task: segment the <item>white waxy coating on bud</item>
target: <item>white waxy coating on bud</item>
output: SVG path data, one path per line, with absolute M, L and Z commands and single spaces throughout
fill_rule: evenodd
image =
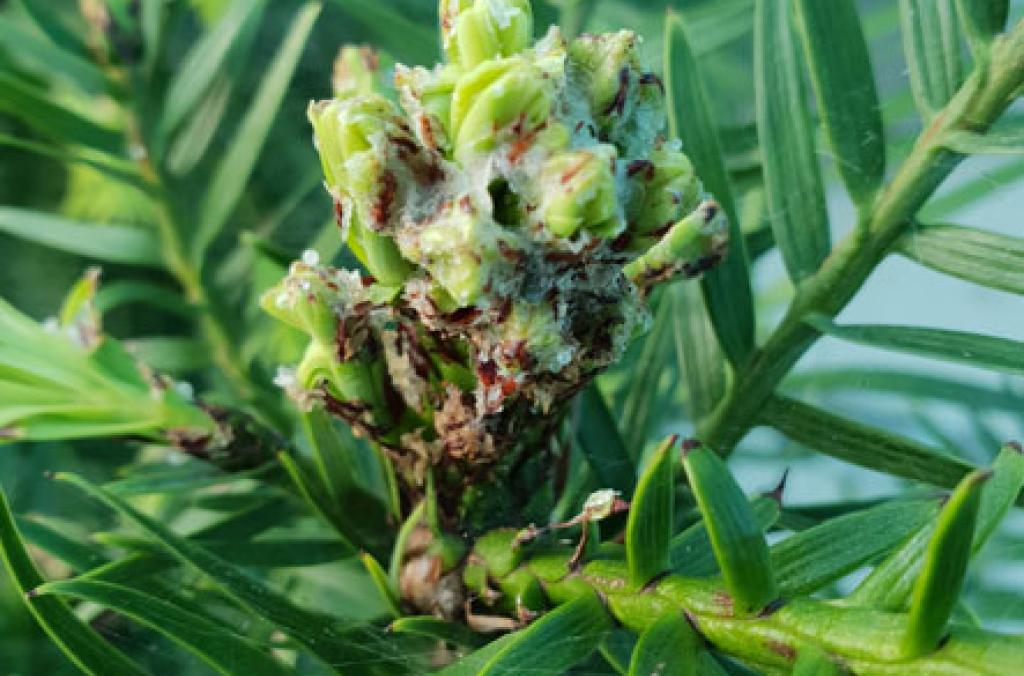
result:
M 619 216 L 614 169 L 616 151 L 613 145 L 599 145 L 590 149 L 554 155 L 543 168 L 541 179 L 545 190 L 542 210 L 544 221 L 549 231 L 560 237 L 570 237 L 582 228 L 594 230 L 604 236 L 615 237 L 625 225 Z
M 515 55 L 527 48 L 532 38 L 533 26 L 532 8 L 529 0 L 441 0 L 440 13 L 444 46 L 451 62 L 467 70 L 487 60 Z
M 584 504 L 583 509 L 583 514 L 586 519 L 593 522 L 602 520 L 610 516 L 614 513 L 617 502 L 621 494 L 617 491 L 612 489 L 601 489 L 590 494 Z

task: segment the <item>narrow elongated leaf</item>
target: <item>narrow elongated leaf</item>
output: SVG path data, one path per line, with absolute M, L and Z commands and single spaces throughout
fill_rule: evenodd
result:
M 976 367 L 1016 374 L 1024 374 L 1024 343 L 1007 339 L 979 334 L 957 331 L 916 327 L 869 325 L 837 325 L 821 315 L 815 315 L 806 320 L 818 331 L 835 338 L 874 347 L 961 363 Z
M 92 602 L 114 611 L 154 630 L 196 655 L 218 672 L 227 676 L 243 673 L 256 675 L 287 674 L 287 670 L 256 644 L 236 634 L 226 626 L 214 622 L 204 616 L 195 614 L 172 602 L 137 589 L 108 582 L 81 580 L 66 580 L 46 584 L 39 588 L 38 593 L 72 597 Z
M 210 354 L 206 343 L 199 339 L 176 336 L 147 336 L 126 341 L 126 347 L 145 364 L 159 372 L 171 374 L 183 374 L 201 370 L 210 364 Z
M 147 672 L 106 641 L 84 622 L 60 599 L 45 597 L 30 598 L 25 596 L 26 607 L 54 643 L 74 665 L 87 674 L 98 676 L 144 676 Z M 14 586 L 22 595 L 27 595 L 45 582 L 30 558 L 18 530 L 6 496 L 0 491 L 0 556 Z
M 675 302 L 674 325 L 674 335 L 677 358 L 686 377 L 691 410 L 695 423 L 700 431 L 702 419 L 711 413 L 725 392 L 725 364 L 721 350 L 714 338 L 714 334 L 704 299 L 693 285 L 676 285 L 670 291 Z
M 920 213 L 920 219 L 926 222 L 936 222 L 944 219 L 964 208 L 1003 190 L 1015 190 L 1017 185 L 1024 177 L 1024 161 L 1014 161 L 996 167 L 949 190 L 927 203 Z
M 1019 124 L 1011 126 L 991 129 L 984 133 L 980 133 L 965 131 L 957 131 L 947 136 L 945 140 L 945 146 L 951 150 L 967 155 L 981 154 L 986 155 L 1019 155 L 1024 154 L 1024 125 Z
M 266 0 L 233 0 L 217 23 L 208 29 L 202 37 L 195 42 L 176 70 L 169 86 L 160 123 L 161 134 L 167 135 L 185 119 L 208 90 L 222 69 L 233 46 L 244 29 L 254 30 L 262 18 Z
M 962 34 L 959 17 L 955 6 L 956 0 L 899 0 L 900 24 L 912 93 L 922 117 L 928 119 L 948 103 L 963 82 L 965 74 L 961 52 Z
M 853 0 L 832 0 L 826 3 L 815 0 L 797 0 L 795 4 L 797 23 L 802 40 L 823 126 L 834 154 L 838 172 L 856 204 L 864 208 L 871 202 L 881 183 L 885 169 L 885 146 L 881 113 L 874 76 L 862 27 Z
M 0 71 L 0 91 L 4 92 L 0 99 L 0 111 L 17 117 L 30 126 L 55 141 L 82 145 L 116 155 L 124 150 L 124 141 L 120 132 L 93 121 L 53 101 L 47 92 L 41 91 L 8 73 Z
M 606 632 L 612 628 L 611 618 L 596 595 L 588 593 L 546 614 L 527 628 L 510 635 L 510 640 L 485 662 L 476 674 L 480 676 L 515 675 L 528 673 L 540 676 L 547 674 L 554 676 L 561 674 L 587 657 L 595 650 Z M 451 673 L 464 673 L 457 670 Z
M 938 645 L 959 597 L 971 554 L 977 517 L 981 500 L 981 488 L 992 472 L 982 470 L 973 473 L 964 478 L 941 511 L 935 531 L 929 544 L 921 573 L 913 589 L 910 605 L 907 632 L 903 640 L 903 648 L 908 657 L 915 657 L 931 651 Z
M 349 516 L 340 511 L 330 497 L 318 476 L 307 469 L 303 461 L 293 457 L 286 452 L 281 452 L 278 456 L 279 461 L 292 480 L 302 497 L 311 508 L 323 518 L 325 522 L 331 525 L 346 542 L 352 543 L 355 534 L 349 522 Z
M 168 553 L 185 565 L 207 576 L 230 597 L 250 611 L 272 623 L 328 665 L 345 664 L 367 669 L 367 673 L 403 673 L 408 662 L 393 642 L 369 626 L 346 626 L 336 619 L 321 613 L 301 609 L 285 597 L 269 588 L 256 578 L 211 553 L 203 547 L 176 534 L 152 518 L 141 513 L 120 498 L 72 474 L 58 473 L 55 478 L 71 483 L 117 512 L 139 527 Z
M 750 504 L 721 458 L 712 449 L 695 442 L 683 442 L 683 466 L 702 515 L 727 589 L 732 597 L 734 613 L 739 616 L 756 614 L 777 598 L 777 588 L 764 535 L 754 516 Z
M 20 4 L 35 25 L 55 44 L 72 54 L 83 56 L 88 54 L 88 49 L 83 40 L 62 21 L 63 18 L 59 12 L 55 12 L 53 4 L 50 0 L 20 0 Z
M 680 575 L 697 577 L 717 575 L 719 569 L 705 523 L 701 520 L 673 538 L 670 544 L 670 560 L 672 571 Z M 779 520 L 781 512 L 779 501 L 773 496 L 760 496 L 750 501 L 755 522 L 762 531 L 766 531 Z
M 290 26 L 280 47 L 253 98 L 253 104 L 246 113 L 239 128 L 214 174 L 201 206 L 198 227 L 193 245 L 193 257 L 197 262 L 203 259 L 207 249 L 222 229 L 242 195 L 251 176 L 310 33 L 322 7 L 320 0 L 312 0 L 303 5 Z
M 437 62 L 440 46 L 434 30 L 422 25 L 385 3 L 375 2 L 371 0 L 334 0 L 334 4 L 359 24 L 373 39 L 374 45 L 379 45 L 403 63 L 427 65 Z
M 771 558 L 782 595 L 789 598 L 807 595 L 839 579 L 892 550 L 937 513 L 939 504 L 934 500 L 886 502 L 876 507 L 831 519 L 785 539 L 771 548 Z
M 430 616 L 409 616 L 399 618 L 390 624 L 388 628 L 390 632 L 418 635 L 442 641 L 455 646 L 474 649 L 483 646 L 486 642 L 486 638 L 472 631 L 464 624 L 456 622 L 449 622 Z
M 670 437 L 652 454 L 646 467 L 641 474 L 629 511 L 625 539 L 627 561 L 632 582 L 637 585 L 644 585 L 669 569 L 669 545 L 673 530 L 672 516 L 674 509 L 674 474 L 676 437 Z
M 649 676 L 656 674 L 663 676 L 697 676 L 698 655 L 701 648 L 696 634 L 683 614 L 670 613 L 659 619 L 643 632 L 633 652 L 628 672 L 629 676 Z
M 987 58 L 987 51 L 988 45 L 996 34 L 1002 32 L 1007 22 L 1009 10 L 1009 0 L 956 0 L 960 16 L 971 43 L 976 60 L 983 61 Z
M 5 46 L 14 57 L 37 75 L 54 76 L 60 77 L 64 81 L 90 93 L 102 93 L 107 85 L 106 79 L 96 65 L 77 55 L 31 33 L 7 16 L 0 16 L 0 32 L 4 37 Z
M 722 206 L 729 220 L 730 252 L 724 262 L 705 275 L 702 284 L 711 320 L 725 355 L 735 366 L 744 363 L 754 348 L 755 317 L 749 270 L 739 219 L 709 98 L 681 17 L 670 11 L 665 23 L 665 66 L 670 132 L 681 139 L 685 150 L 706 188 Z
M 388 572 L 390 584 L 395 589 L 400 588 L 400 582 L 402 563 L 404 559 L 406 547 L 409 540 L 416 528 L 421 525 L 427 510 L 427 501 L 421 501 L 404 522 L 398 532 L 393 549 Z
M 185 319 L 192 319 L 195 315 L 195 309 L 180 293 L 165 286 L 147 282 L 128 280 L 117 280 L 112 282 L 102 284 L 97 291 L 94 301 L 97 310 L 103 314 L 128 304 L 137 303 L 147 305 L 151 309 L 155 307 Z
M 667 293 L 656 299 L 654 323 L 650 332 L 645 338 L 640 356 L 629 380 L 627 391 L 620 417 L 623 439 L 629 452 L 635 458 L 642 452 L 644 444 L 649 437 L 648 431 L 658 407 L 658 396 L 659 385 L 667 365 L 666 354 L 671 353 L 673 303 Z
M 107 562 L 106 557 L 96 550 L 95 546 L 91 546 L 72 537 L 53 526 L 37 518 L 28 518 L 16 517 L 16 523 L 17 527 L 24 539 L 71 566 L 77 572 L 83 572 Z
M 1017 501 L 1024 486 L 1024 452 L 1018 442 L 1011 442 L 1004 445 L 992 466 L 993 477 L 986 484 L 982 494 L 973 549 L 976 553 L 982 548 Z
M 154 267 L 161 266 L 163 262 L 159 240 L 152 231 L 129 226 L 89 224 L 38 211 L 13 207 L 0 206 L 0 231 L 42 245 L 82 256 L 113 263 Z
M 400 617 L 402 614 L 397 594 L 397 589 L 392 587 L 387 574 L 383 569 L 378 561 L 371 555 L 365 552 L 360 554 L 360 559 L 370 578 L 381 597 L 386 603 L 395 617 Z
M 109 178 L 128 184 L 145 192 L 150 189 L 148 185 L 144 183 L 136 170 L 129 162 L 98 152 L 86 153 L 76 152 L 63 148 L 0 133 L 0 146 L 7 146 L 34 153 L 43 156 L 52 158 L 66 164 L 81 164 L 94 169 L 104 174 Z
M 791 439 L 812 449 L 838 459 L 885 473 L 944 487 L 953 487 L 973 468 L 969 463 L 921 444 L 915 441 L 837 416 L 815 407 L 789 399 L 778 397 L 769 401 L 762 412 L 762 422 L 778 430 Z
M 902 237 L 897 244 L 898 252 L 931 269 L 988 287 L 1024 295 L 1024 239 L 997 234 L 976 229 L 949 225 L 919 225 Z
M 600 485 L 617 490 L 628 500 L 632 495 L 636 474 L 634 463 L 623 442 L 617 425 L 610 412 L 602 395 L 596 386 L 592 385 L 583 391 L 579 399 L 579 420 L 576 431 L 576 438 L 591 469 Z
M 797 283 L 816 271 L 829 252 L 831 246 L 824 192 L 814 145 L 814 136 L 789 12 L 790 0 L 757 0 L 755 19 L 755 92 L 758 130 L 762 151 L 767 204 L 773 232 L 791 279 Z

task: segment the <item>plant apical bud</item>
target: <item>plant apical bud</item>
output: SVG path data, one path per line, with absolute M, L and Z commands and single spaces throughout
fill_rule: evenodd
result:
M 637 188 L 637 196 L 630 205 L 629 212 L 631 225 L 640 239 L 634 244 L 649 245 L 668 230 L 677 221 L 696 207 L 699 197 L 699 185 L 689 159 L 679 151 L 663 148 L 652 153 L 649 160 L 639 160 L 628 164 L 626 171 L 628 177 Z
M 542 184 L 545 188 L 542 210 L 544 222 L 551 233 L 560 237 L 569 237 L 582 228 L 590 229 L 603 236 L 615 237 L 624 227 L 619 211 L 614 170 L 616 159 L 616 150 L 614 146 L 600 145 L 587 150 L 567 152 L 552 156 L 542 171 Z
M 347 45 L 342 47 L 334 63 L 332 81 L 334 97 L 338 99 L 373 93 L 374 89 L 374 82 L 380 67 L 379 55 L 369 46 L 357 46 Z
M 527 48 L 532 37 L 533 26 L 532 9 L 529 0 L 447 0 L 441 0 L 440 11 L 444 47 L 451 62 L 467 70 L 487 60 L 515 55 Z

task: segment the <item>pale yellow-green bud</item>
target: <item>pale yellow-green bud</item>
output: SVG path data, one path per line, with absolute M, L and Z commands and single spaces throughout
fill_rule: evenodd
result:
M 266 312 L 277 319 L 311 336 L 315 342 L 332 344 L 335 338 L 337 318 L 331 308 L 337 294 L 329 288 L 325 280 L 314 267 L 296 262 L 292 267 L 288 275 L 276 286 L 267 291 L 261 298 L 261 305 Z
M 572 65 L 579 71 L 587 88 L 595 117 L 601 117 L 623 113 L 629 88 L 640 71 L 640 63 L 636 50 L 639 38 L 633 31 L 623 30 L 619 32 L 595 35 L 583 35 L 570 43 L 569 54 Z
M 693 213 L 678 222 L 649 250 L 626 266 L 622 272 L 641 288 L 662 281 L 680 272 L 687 278 L 696 277 L 717 264 L 725 255 L 728 245 L 728 223 L 719 205 L 712 200 L 703 202 Z
M 534 65 L 520 57 L 485 62 L 461 79 L 455 89 L 452 102 L 452 128 L 455 139 L 455 157 L 463 163 L 474 154 L 491 150 L 502 140 L 525 134 L 550 119 L 552 104 L 551 84 Z
M 458 67 L 450 65 L 431 70 L 420 67 L 409 68 L 402 66 L 395 67 L 395 84 L 400 94 L 402 106 L 409 115 L 413 123 L 414 130 L 421 143 L 427 148 L 447 151 L 451 146 L 451 120 L 452 96 L 460 74 Z
M 652 153 L 649 160 L 634 161 L 627 168 L 627 175 L 638 190 L 638 196 L 631 208 L 631 223 L 638 235 L 662 234 L 684 215 L 692 211 L 696 206 L 699 199 L 699 185 L 689 159 L 678 150 L 662 149 Z
M 541 183 L 544 194 L 542 208 L 543 218 L 547 228 L 553 234 L 560 237 L 569 237 L 581 229 L 591 230 L 603 236 L 615 236 L 622 228 L 622 221 L 619 216 L 614 169 L 616 151 L 613 146 L 601 145 L 591 149 L 560 153 L 552 157 L 546 164 L 541 174 Z
M 532 38 L 533 20 L 530 0 L 478 0 L 471 2 L 464 0 L 441 0 L 440 13 L 444 46 L 450 61 L 468 71 L 486 60 L 518 54 L 528 47 Z
M 360 95 L 373 93 L 375 85 L 375 79 L 380 67 L 380 61 L 378 53 L 369 46 L 346 45 L 342 47 L 334 63 L 333 69 L 332 84 L 335 98 L 342 99 Z

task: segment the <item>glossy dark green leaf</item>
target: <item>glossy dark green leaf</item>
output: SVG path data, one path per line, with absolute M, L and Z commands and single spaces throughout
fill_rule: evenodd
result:
M 947 104 L 961 85 L 965 76 L 962 54 L 962 34 L 959 17 L 955 5 L 957 0 L 899 0 L 900 22 L 903 44 L 911 87 L 915 102 L 922 116 L 928 119 Z
M 889 501 L 873 508 L 831 519 L 787 538 L 771 548 L 771 558 L 782 595 L 791 598 L 808 595 L 854 571 L 890 551 L 903 542 L 938 512 L 937 500 Z
M 709 535 L 711 544 L 727 589 L 732 598 L 734 613 L 739 616 L 748 616 L 759 612 L 779 596 L 764 534 L 755 517 L 750 504 L 721 458 L 708 447 L 692 442 L 684 442 L 683 465 Z
M 697 676 L 698 655 L 701 649 L 699 639 L 683 613 L 669 613 L 657 620 L 641 634 L 633 652 L 628 672 L 629 676 Z
M 908 657 L 915 657 L 934 650 L 945 632 L 951 614 L 959 598 L 971 553 L 983 485 L 992 474 L 986 470 L 979 470 L 965 477 L 943 508 L 926 552 L 922 570 L 914 586 L 910 602 L 907 632 L 903 639 L 903 648 Z
M 723 207 L 730 223 L 730 252 L 725 261 L 706 275 L 702 283 L 712 323 L 725 354 L 734 365 L 743 364 L 754 349 L 755 318 L 749 267 L 743 242 L 738 213 L 708 95 L 682 19 L 675 13 L 669 11 L 665 26 L 665 66 L 670 132 L 679 137 L 705 187 Z
M 591 385 L 582 392 L 579 398 L 578 421 L 576 429 L 576 438 L 589 466 L 601 486 L 618 490 L 627 500 L 632 495 L 636 474 L 634 463 L 622 439 L 616 422 L 609 411 L 603 396 L 596 385 Z
M 185 609 L 173 602 L 140 590 L 107 582 L 74 579 L 48 583 L 39 588 L 40 593 L 80 599 L 98 604 L 162 634 L 181 647 L 195 654 L 216 671 L 227 676 L 243 673 L 255 676 L 291 673 L 285 667 L 277 662 L 257 644 L 236 634 L 226 626 Z
M 261 20 L 267 0 L 233 0 L 217 23 L 209 28 L 191 47 L 174 73 L 166 94 L 160 126 L 162 134 L 170 134 L 192 112 L 204 94 L 208 92 L 215 79 L 222 71 L 232 48 L 246 30 L 255 30 Z
M 984 286 L 1024 295 L 1024 239 L 999 234 L 976 229 L 949 225 L 923 226 L 919 225 L 902 237 L 897 246 L 900 253 L 929 268 Z
M 75 112 L 54 101 L 48 92 L 43 91 L 6 72 L 0 71 L 0 91 L 4 92 L 0 99 L 0 111 L 17 117 L 33 128 L 57 142 L 77 144 L 115 155 L 122 153 L 124 149 L 124 139 L 119 131 L 102 125 Z
M 176 534 L 153 518 L 143 514 L 120 498 L 75 475 L 60 473 L 55 477 L 72 484 L 106 505 L 140 528 L 169 554 L 186 566 L 209 577 L 222 591 L 241 605 L 274 625 L 326 664 L 348 664 L 367 669 L 367 673 L 405 673 L 409 662 L 394 643 L 371 626 L 347 626 L 338 620 L 321 613 L 302 609 L 255 577 L 210 552 L 203 547 Z
M 755 92 L 758 130 L 761 143 L 767 204 L 774 235 L 791 279 L 797 283 L 815 272 L 828 254 L 831 248 L 827 211 L 804 82 L 794 38 L 789 0 L 760 0 L 756 3 L 754 53 Z
M 527 627 L 483 648 L 480 652 L 485 659 L 474 658 L 475 652 L 441 672 L 446 676 L 485 676 L 529 674 L 556 676 L 562 674 L 591 654 L 612 626 L 611 618 L 596 595 L 588 593 L 547 613 Z
M 157 267 L 163 264 L 161 248 L 157 236 L 150 230 L 130 226 L 83 223 L 48 213 L 13 207 L 0 206 L 0 231 L 45 246 L 82 256 L 112 263 Z
M 669 569 L 669 546 L 673 531 L 672 517 L 674 509 L 674 477 L 676 436 L 666 440 L 652 453 L 646 466 L 641 473 L 629 511 L 625 537 L 626 555 L 631 581 L 641 587 Z
M 445 642 L 452 645 L 465 648 L 479 648 L 485 644 L 487 640 L 485 637 L 470 630 L 465 624 L 457 622 L 449 622 L 430 616 L 409 616 L 399 618 L 390 624 L 388 628 L 390 632 L 411 634 L 426 637 Z
M 680 575 L 698 577 L 715 575 L 720 572 L 705 524 L 702 520 L 688 528 L 673 538 L 670 544 L 670 561 L 672 571 Z M 760 496 L 750 501 L 751 509 L 754 519 L 762 531 L 766 531 L 779 520 L 781 511 L 778 499 L 771 496 Z
M 100 636 L 76 615 L 62 600 L 49 597 L 26 598 L 25 606 L 54 643 L 75 666 L 85 673 L 97 676 L 144 676 L 147 672 Z M 23 596 L 45 583 L 29 555 L 17 528 L 5 495 L 0 491 L 0 557 L 14 586 Z
M 838 172 L 856 204 L 863 208 L 869 205 L 881 184 L 885 170 L 885 144 L 881 112 L 871 63 L 861 23 L 853 0 L 797 0 L 794 5 L 797 24 L 802 41 L 823 127 L 830 143 Z
M 242 195 L 255 167 L 285 95 L 310 33 L 322 7 L 321 0 L 311 0 L 304 3 L 287 30 L 281 44 L 252 99 L 253 103 L 244 116 L 240 125 L 213 175 L 200 208 L 198 225 L 193 244 L 193 260 L 201 261 L 210 245 L 224 227 Z
M 670 290 L 671 299 L 675 301 L 674 324 L 674 336 L 677 358 L 685 374 L 692 416 L 697 429 L 701 430 L 701 421 L 712 412 L 724 394 L 726 386 L 725 362 L 721 350 L 714 337 L 714 331 L 705 301 L 694 285 L 676 285 Z
M 837 325 L 827 318 L 819 315 L 815 315 L 807 319 L 809 324 L 822 333 L 838 339 L 878 348 L 966 364 L 971 366 L 1015 374 L 1024 374 L 1024 343 L 1013 340 L 968 332 L 903 326 L 863 325 Z
M 762 421 L 781 432 L 791 439 L 812 449 L 838 459 L 882 472 L 943 487 L 954 487 L 973 467 L 966 462 L 906 438 L 835 415 L 818 408 L 786 398 L 772 398 L 761 413 Z

